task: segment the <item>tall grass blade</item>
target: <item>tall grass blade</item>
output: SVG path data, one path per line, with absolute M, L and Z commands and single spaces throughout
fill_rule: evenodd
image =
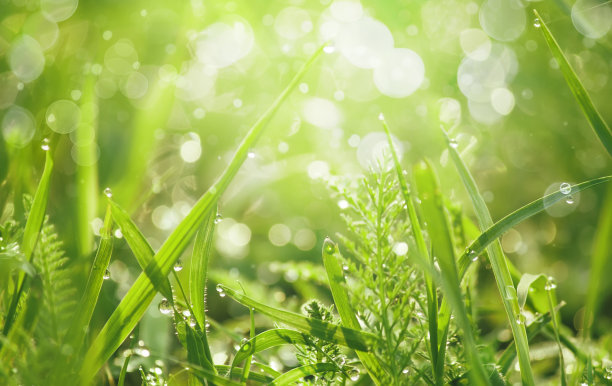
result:
M 220 197 L 234 177 L 269 120 L 299 82 L 301 78 L 323 51 L 323 45 L 311 56 L 272 105 L 257 121 L 248 132 L 240 144 L 229 164 L 218 179 L 198 201 L 164 243 L 149 264 L 158 268 L 164 276 L 168 274 L 199 228 Z M 79 376 L 81 383 L 87 383 L 125 339 L 136 325 L 153 299 L 156 292 L 153 285 L 144 272 L 138 278 L 109 319 L 100 333 L 93 342 L 86 354 Z
M 43 224 L 47 205 L 50 186 L 50 180 L 54 163 L 49 149 L 45 157 L 45 164 L 42 175 L 37 188 L 25 227 L 21 246 L 25 261 L 30 262 L 37 241 Z M 23 293 L 27 291 L 29 279 L 20 271 L 16 282 L 15 289 L 5 320 L 3 330 L 3 335 L 7 336 L 14 321 L 17 308 Z
M 477 238 L 466 250 L 459 259 L 459 270 L 461 278 L 474 258 L 482 253 L 489 245 L 495 241 L 506 232 L 523 221 L 543 211 L 559 201 L 568 197 L 567 194 L 557 191 L 534 201 L 511 213 L 492 225 Z M 612 181 L 612 176 L 606 176 L 597 178 L 578 184 L 571 186 L 571 195 L 606 182 Z M 601 213 L 611 213 L 605 211 Z M 609 249 L 604 249 L 604 252 Z
M 263 314 L 271 318 L 277 322 L 286 324 L 304 333 L 310 334 L 318 338 L 360 351 L 372 351 L 376 345 L 381 343 L 375 335 L 366 332 L 332 324 L 316 319 L 303 316 L 299 314 L 270 307 L 260 303 L 246 296 L 223 285 L 219 285 L 218 288 L 236 301 L 248 307 L 251 307 Z
M 567 83 L 575 97 L 579 105 L 596 134 L 610 156 L 612 156 L 612 132 L 610 128 L 603 119 L 601 115 L 594 105 L 590 97 L 582 83 L 568 61 L 550 30 L 535 8 L 534 11 L 535 17 L 540 20 L 541 27 L 540 28 L 549 47 L 554 57 L 559 65 Z
M 423 215 L 427 220 L 427 227 L 434 250 L 432 254 L 436 256 L 440 269 L 440 276 L 443 286 L 444 294 L 457 317 L 458 324 L 462 328 L 465 342 L 464 346 L 471 365 L 470 378 L 473 383 L 483 385 L 490 384 L 476 348 L 476 344 L 468 314 L 462 299 L 459 277 L 455 259 L 454 246 L 450 227 L 443 203 L 439 183 L 431 165 L 426 162 L 422 162 L 414 167 L 414 175 L 421 201 L 421 207 Z
M 66 334 L 65 340 L 65 344 L 72 348 L 74 354 L 78 356 L 81 346 L 88 331 L 88 327 L 96 305 L 104 279 L 105 274 L 111 258 L 113 248 L 112 221 L 111 208 L 109 203 L 107 209 L 103 226 L 100 231 L 101 238 L 99 244 L 87 282 L 78 306 L 71 326 Z
M 232 366 L 235 367 L 250 356 L 258 353 L 273 347 L 289 344 L 297 344 L 308 345 L 309 342 L 303 333 L 289 329 L 278 328 L 265 331 L 248 340 L 248 341 L 243 344 L 233 359 Z
M 336 256 L 339 252 L 337 247 L 330 238 L 326 238 L 324 242 L 322 254 L 323 260 L 335 305 L 337 309 L 344 326 L 357 330 L 361 328 L 354 312 L 349 302 L 348 294 L 342 268 Z M 385 371 L 380 364 L 374 354 L 357 351 L 357 354 L 361 362 L 367 370 L 369 375 L 376 384 L 380 384 L 385 377 Z
M 243 369 L 238 367 L 232 368 L 226 365 L 216 365 L 215 368 L 220 373 L 226 373 L 230 378 L 236 376 L 241 376 Z M 254 372 L 250 372 L 247 379 L 255 382 L 264 384 L 268 384 L 275 379 L 266 375 Z
M 147 275 L 158 291 L 167 299 L 173 303 L 173 298 L 171 286 L 167 276 L 161 274 L 159 270 L 154 269 L 158 266 L 148 264 L 153 260 L 154 252 L 152 248 L 138 228 L 131 219 L 128 213 L 115 202 L 109 199 L 111 212 L 114 221 L 121 230 L 123 236 L 128 244 L 140 266 Z
M 499 240 L 496 240 L 487 248 L 489 259 L 508 319 L 510 324 L 517 350 L 522 380 L 524 384 L 534 385 L 534 378 L 530 362 L 528 341 L 525 329 L 524 323 L 520 323 L 520 312 L 516 292 L 508 266 Z M 447 141 L 449 153 L 473 204 L 479 225 L 482 231 L 491 227 L 493 223 L 491 216 L 483 198 L 479 192 L 476 183 L 464 162 L 460 157 L 455 147 L 453 147 L 447 137 Z
M 311 364 L 298 367 L 287 372 L 278 377 L 271 382 L 270 385 L 276 385 L 280 386 L 289 385 L 293 385 L 297 383 L 300 379 L 306 377 L 320 373 L 333 371 L 337 369 L 335 364 L 322 362 L 322 363 Z
M 209 212 L 208 217 L 196 235 L 190 267 L 189 280 L 189 292 L 195 319 L 203 332 L 206 328 L 206 286 L 208 270 L 208 264 L 212 246 L 212 241 L 215 225 L 215 220 L 217 211 L 214 206 Z

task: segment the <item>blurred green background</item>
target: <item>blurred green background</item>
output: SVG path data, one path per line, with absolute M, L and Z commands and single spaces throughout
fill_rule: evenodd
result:
M 469 202 L 447 157 L 439 129 L 442 124 L 458 142 L 496 219 L 558 188 L 561 182 L 575 183 L 611 173 L 611 162 L 583 116 L 537 28 L 531 9 L 539 9 L 606 120 L 612 122 L 612 50 L 612 7 L 609 2 L 591 0 L 544 2 L 459 1 L 447 0 L 423 1 L 155 1 L 0 0 L 0 180 L 5 180 L 0 197 L 18 218 L 23 215 L 21 193 L 33 193 L 44 162 L 41 140 L 49 138 L 56 165 L 48 211 L 51 221 L 56 224 L 73 264 L 84 269 L 91 259 L 104 208 L 97 201 L 108 186 L 118 203 L 128 210 L 156 249 L 226 165 L 242 136 L 285 86 L 305 59 L 328 39 L 333 43 L 280 109 L 219 204 L 220 221 L 217 226 L 210 290 L 216 282 L 235 284 L 239 279 L 254 297 L 296 309 L 307 297 L 329 297 L 321 283 L 320 251 L 324 237 L 343 232 L 339 206 L 325 186 L 326 177 L 361 175 L 381 145 L 379 113 L 383 113 L 402 148 L 405 168 L 425 156 L 435 161 L 446 194 L 471 214 Z M 565 324 L 578 327 L 586 293 L 592 242 L 606 187 L 602 186 L 576 195 L 573 203 L 560 203 L 507 233 L 501 242 L 509 258 L 524 272 L 549 274 L 557 279 L 560 298 L 568 303 L 562 310 Z M 126 244 L 119 238 L 95 319 L 107 318 L 139 272 Z M 142 327 L 143 339 L 159 352 L 172 343 L 168 320 L 152 308 Z M 482 267 L 479 304 L 496 312 L 484 315 L 492 327 L 503 321 L 497 291 L 485 291 L 493 284 L 491 271 Z M 245 317 L 246 309 L 212 294 L 208 305 L 211 317 L 220 321 Z M 610 282 L 606 281 L 600 316 L 595 323 L 595 336 L 607 332 L 612 322 L 612 299 Z M 163 340 L 159 328 L 169 331 Z

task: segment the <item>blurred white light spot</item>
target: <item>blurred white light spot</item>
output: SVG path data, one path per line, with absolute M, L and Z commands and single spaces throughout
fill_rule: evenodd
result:
M 498 122 L 502 117 L 493 107 L 490 101 L 482 102 L 478 102 L 469 98 L 468 103 L 468 108 L 471 116 L 478 122 L 485 124 L 492 124 Z
M 329 176 L 329 165 L 324 161 L 313 161 L 308 165 L 307 170 L 308 175 L 311 179 L 326 178 Z
M 511 229 L 505 233 L 502 238 L 501 243 L 503 248 L 505 252 L 509 253 L 513 253 L 518 252 L 522 245 L 522 239 L 521 235 L 516 229 Z
M 358 147 L 361 140 L 360 136 L 356 134 L 354 134 L 349 137 L 348 142 L 349 146 L 354 148 Z
M 526 28 L 526 17 L 525 10 L 519 0 L 487 0 L 480 9 L 479 17 L 480 23 L 484 31 L 490 36 L 499 41 L 512 41 L 518 38 Z
M 338 203 L 337 202 L 339 208 L 343 210 L 348 208 L 349 206 L 349 202 L 347 200 L 341 199 L 343 200 L 339 200 Z
M 74 14 L 77 8 L 78 4 L 78 0 L 41 0 L 40 2 L 41 10 L 45 17 L 52 21 L 57 22 L 63 21 L 67 19 Z
M 437 101 L 440 105 L 439 114 L 439 118 L 442 123 L 446 124 L 446 129 L 449 129 L 458 125 L 461 121 L 461 106 L 460 102 L 455 99 L 451 98 L 443 98 Z
M 15 105 L 10 107 L 4 115 L 1 126 L 2 130 L 2 134 L 5 142 L 17 148 L 22 148 L 29 144 L 35 133 L 35 122 L 31 113 L 27 110 L 21 107 Z
M 315 246 L 316 242 L 316 237 L 315 233 L 311 230 L 307 228 L 304 228 L 299 230 L 294 234 L 293 239 L 293 244 L 299 249 L 305 251 L 311 250 Z
M 103 219 L 95 217 L 90 223 L 91 228 L 94 235 L 99 236 L 100 236 L 100 231 L 101 229 L 104 225 Z
M 178 213 L 171 208 L 164 205 L 160 205 L 153 210 L 151 217 L 153 223 L 156 228 L 163 230 L 167 230 L 172 229 L 177 226 L 180 220 Z
M 204 98 L 213 92 L 216 80 L 216 72 L 213 68 L 207 67 L 201 63 L 193 61 L 184 64 L 181 73 L 176 82 L 176 94 L 179 99 L 186 101 L 191 101 Z
M 49 127 L 54 131 L 60 134 L 66 134 L 75 130 L 80 122 L 81 114 L 79 107 L 73 102 L 69 100 L 59 100 L 54 102 L 47 108 L 46 115 L 46 121 Z
M 344 100 L 345 96 L 343 91 L 339 90 L 338 90 L 334 92 L 334 98 L 336 101 L 340 101 Z
M 492 91 L 491 98 L 491 103 L 494 110 L 498 113 L 502 115 L 509 115 L 513 109 L 515 104 L 515 100 L 514 96 L 512 92 L 506 88 L 497 88 Z
M 82 93 L 80 90 L 72 90 L 70 94 L 72 100 L 77 101 L 81 99 Z
M 604 37 L 612 27 L 612 7 L 609 2 L 605 2 L 597 0 L 577 0 L 572 7 L 571 15 L 572 21 L 576 30 L 586 37 L 593 39 L 598 39 Z
M 113 34 L 112 31 L 108 30 L 104 31 L 102 36 L 104 40 L 108 41 L 109 40 L 111 39 Z
M 303 36 L 312 29 L 312 22 L 308 13 L 306 10 L 294 7 L 287 7 L 280 11 L 278 15 L 275 17 L 274 28 L 277 34 L 282 37 L 287 39 L 294 40 Z
M 336 39 L 336 46 L 341 53 L 354 65 L 361 68 L 374 68 L 384 63 L 389 58 L 383 58 L 384 55 L 393 48 L 394 44 L 393 36 L 385 24 L 371 18 L 363 18 L 359 20 L 342 26 Z
M 127 98 L 132 99 L 139 99 L 143 97 L 146 93 L 148 89 L 148 80 L 146 76 L 139 72 L 135 71 L 130 73 L 122 84 L 121 91 Z
M 402 98 L 410 95 L 416 91 L 423 82 L 425 75 L 425 68 L 423 62 L 418 54 L 411 50 L 404 48 L 398 48 L 388 51 L 382 56 L 383 62 L 374 69 L 374 82 L 378 90 L 385 95 L 396 98 Z
M 57 40 L 59 35 L 59 28 L 56 22 L 47 19 L 40 13 L 36 13 L 29 16 L 26 20 L 23 26 L 23 33 L 32 37 L 38 41 L 42 50 L 45 51 L 51 48 Z
M 33 38 L 27 35 L 23 35 L 12 43 L 8 56 L 8 61 L 10 68 L 17 77 L 23 82 L 30 82 L 38 78 L 44 69 L 45 59 L 40 44 Z
M 289 243 L 291 240 L 292 235 L 289 227 L 283 224 L 274 224 L 270 229 L 268 233 L 268 237 L 271 243 L 276 246 L 283 246 Z
M 132 42 L 127 39 L 121 39 L 106 50 L 104 57 L 104 63 L 107 69 L 114 74 L 119 75 L 126 75 L 134 71 L 133 64 L 138 61 L 138 56 Z M 94 74 L 99 72 L 94 70 L 92 66 L 92 71 Z
M 326 129 L 331 129 L 339 126 L 342 118 L 341 113 L 334 103 L 326 99 L 320 98 L 310 98 L 304 102 L 303 109 L 303 114 L 306 121 L 318 127 Z
M 472 59 L 481 61 L 487 59 L 491 51 L 491 41 L 485 32 L 480 29 L 466 29 L 461 32 L 460 37 L 460 44 L 465 54 Z
M 241 223 L 234 223 L 229 229 L 227 234 L 227 238 L 231 240 L 235 245 L 239 246 L 243 246 L 247 245 L 250 241 L 251 237 L 251 231 L 249 227 L 245 224 Z
M 181 157 L 185 162 L 189 163 L 193 163 L 200 159 L 202 150 L 201 145 L 199 140 L 190 139 L 186 141 L 181 145 L 180 152 Z
M 233 103 L 234 107 L 238 108 L 242 107 L 243 103 L 241 99 L 237 98 L 233 100 Z
M 280 153 L 284 154 L 288 152 L 289 150 L 289 145 L 285 142 L 280 142 L 277 148 Z
M 252 49 L 254 42 L 253 33 L 250 26 L 246 20 L 239 19 L 237 18 L 229 23 L 219 22 L 212 24 L 195 36 L 194 40 L 191 44 L 199 61 L 207 65 L 217 68 L 221 68 L 226 67 L 245 57 Z
M 330 7 L 331 14 L 334 18 L 342 22 L 351 22 L 359 20 L 363 15 L 363 9 L 361 3 L 357 0 L 335 0 Z
M 362 138 L 357 149 L 357 157 L 360 164 L 363 168 L 368 170 L 370 169 L 379 170 L 379 166 L 386 160 L 386 157 L 391 157 L 388 140 L 386 134 L 383 132 L 372 132 Z M 403 154 L 403 148 L 399 140 L 392 135 L 392 141 L 394 145 L 395 151 L 400 161 L 401 161 Z M 390 162 L 385 166 L 390 167 Z
M 405 255 L 408 251 L 408 244 L 404 242 L 397 242 L 399 243 L 395 243 L 393 247 L 393 251 L 396 255 L 401 256 Z
M 193 112 L 193 116 L 197 119 L 202 119 L 205 117 L 206 113 L 204 109 L 197 107 Z

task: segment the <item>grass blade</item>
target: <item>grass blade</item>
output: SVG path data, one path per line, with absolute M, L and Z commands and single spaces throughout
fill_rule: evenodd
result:
M 431 165 L 426 162 L 420 162 L 414 169 L 414 174 L 420 196 L 422 213 L 427 220 L 427 228 L 435 251 L 431 254 L 436 256 L 440 269 L 440 276 L 445 296 L 452 307 L 458 322 L 463 331 L 466 351 L 471 364 L 470 379 L 476 384 L 489 384 L 484 368 L 480 360 L 468 315 L 462 299 L 459 277 L 456 264 L 451 230 L 444 207 L 438 181 Z
M 530 362 L 528 341 L 524 324 L 520 322 L 520 312 L 516 292 L 508 266 L 499 240 L 496 240 L 487 248 L 489 259 L 502 300 L 510 325 L 516 345 L 523 384 L 534 385 L 534 379 Z M 449 153 L 472 202 L 475 210 L 479 225 L 482 231 L 491 227 L 493 223 L 491 216 L 483 198 L 479 192 L 476 183 L 464 162 L 460 157 L 455 147 L 454 148 L 446 137 Z
M 232 366 L 236 367 L 240 363 L 249 357 L 260 352 L 268 349 L 274 347 L 287 344 L 301 344 L 306 345 L 309 343 L 305 337 L 304 334 L 295 330 L 279 328 L 265 331 L 250 339 L 242 345 L 240 349 L 236 354 L 233 361 Z
M 460 276 L 462 276 L 468 268 L 474 258 L 481 254 L 489 245 L 510 229 L 527 219 L 541 212 L 561 200 L 567 198 L 567 194 L 557 191 L 534 201 L 511 213 L 492 225 L 477 238 L 466 250 L 459 260 L 459 268 Z M 606 182 L 612 181 L 612 176 L 606 176 L 597 178 L 572 186 L 570 194 L 574 194 Z M 601 213 L 611 213 L 612 209 L 608 212 L 604 211 Z
M 43 224 L 47 205 L 50 185 L 50 179 L 54 164 L 52 159 L 51 152 L 47 149 L 45 159 L 45 164 L 42 175 L 37 188 L 25 227 L 21 246 L 25 261 L 30 262 L 34 248 L 38 239 L 39 234 Z M 23 293 L 27 291 L 29 279 L 25 277 L 23 272 L 20 272 L 16 284 L 14 293 L 5 319 L 5 323 L 3 329 L 3 335 L 7 336 L 14 321 L 17 308 Z
M 117 386 L 124 386 L 127 373 L 127 371 L 130 359 L 131 359 L 131 355 L 128 355 L 125 359 L 119 375 Z
M 310 334 L 318 338 L 341 345 L 360 351 L 371 351 L 380 341 L 375 335 L 365 332 L 324 322 L 320 320 L 303 316 L 299 314 L 270 307 L 260 303 L 240 293 L 220 284 L 218 288 L 232 298 L 245 306 L 254 308 L 261 313 L 268 316 L 278 322 L 286 324 L 304 333 Z
M 299 379 L 312 375 L 323 372 L 327 372 L 332 371 L 337 369 L 335 364 L 330 363 L 315 363 L 317 364 L 304 365 L 291 370 L 283 374 L 272 381 L 269 385 L 291 385 L 296 384 Z
M 198 201 L 165 242 L 149 264 L 161 271 L 162 275 L 167 275 L 209 213 L 234 177 L 269 120 L 299 82 L 302 77 L 322 53 L 323 45 L 311 56 L 267 111 L 254 124 L 243 139 L 229 164 L 218 179 Z M 79 374 L 80 383 L 87 383 L 95 374 L 129 334 L 138 322 L 155 296 L 155 288 L 144 272 L 138 278 L 109 319 L 86 353 L 83 365 Z
M 112 254 L 113 247 L 111 207 L 109 203 L 106 214 L 103 227 L 100 231 L 101 238 L 87 282 L 72 323 L 71 328 L 69 328 L 65 338 L 65 343 L 72 348 L 75 355 L 78 355 L 81 346 L 88 330 L 88 326 L 96 306 L 107 268 Z
M 109 200 L 110 204 L 111 212 L 113 219 L 120 229 L 124 237 L 140 266 L 154 285 L 156 289 L 160 293 L 171 302 L 173 302 L 173 298 L 171 286 L 167 276 L 164 276 L 159 270 L 155 270 L 156 265 L 149 265 L 153 258 L 154 252 L 152 248 L 138 228 L 131 219 L 128 213 L 112 200 Z
M 216 208 L 212 208 L 209 213 L 203 225 L 196 235 L 194 245 L 190 268 L 189 285 L 190 298 L 195 319 L 201 330 L 205 332 L 206 328 L 206 317 L 205 313 L 206 307 L 206 285 L 207 279 L 209 258 L 211 253 L 212 241 L 215 225 L 215 220 L 217 211 Z
M 331 239 L 326 238 L 324 242 L 322 255 L 334 302 L 344 326 L 357 330 L 361 329 L 359 323 L 349 302 L 347 290 L 342 268 L 336 256 L 339 252 L 338 249 Z M 361 362 L 367 370 L 369 375 L 376 384 L 380 384 L 385 377 L 385 372 L 378 361 L 374 354 L 357 351 L 357 354 Z
M 499 359 L 497 363 L 500 368 L 500 372 L 505 375 L 507 373 L 515 359 L 517 354 L 514 341 L 512 341 L 504 351 Z M 548 323 L 552 320 L 550 314 L 546 314 L 542 315 L 540 319 L 533 322 L 526 328 L 526 332 L 529 340 L 533 339 L 533 338 L 539 334 Z
M 563 53 L 559 45 L 546 24 L 542 19 L 538 12 L 534 9 L 535 16 L 540 22 L 541 26 L 540 28 L 552 54 L 558 63 L 567 83 L 575 97 L 586 118 L 610 156 L 612 156 L 612 132 L 593 103 L 589 95 Z
M 230 366 L 224 365 L 216 365 L 215 367 L 217 371 L 223 373 L 227 373 L 229 377 L 240 376 L 244 370 L 241 368 L 234 368 L 230 369 Z M 247 379 L 255 382 L 264 384 L 268 384 L 274 380 L 273 378 L 265 375 L 253 372 L 250 372 Z

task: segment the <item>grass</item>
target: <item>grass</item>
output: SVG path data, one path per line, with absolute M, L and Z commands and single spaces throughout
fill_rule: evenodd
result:
M 604 274 L 609 263 L 612 228 L 612 187 L 608 189 L 593 242 L 581 340 L 564 321 L 554 279 L 546 275 L 520 272 L 505 254 L 500 238 L 507 232 L 572 195 L 609 183 L 612 176 L 596 177 L 538 198 L 494 222 L 489 206 L 455 141 L 443 129 L 437 139 L 447 150 L 471 205 L 461 209 L 457 197 L 444 189 L 443 170 L 427 157 L 408 164 L 401 159 L 386 118 L 378 116 L 389 147 L 362 177 L 327 177 L 327 196 L 344 204 L 342 232 L 324 239 L 316 267 L 299 262 L 285 262 L 284 278 L 309 274 L 315 278 L 293 280 L 295 290 L 321 300 L 297 299 L 305 302 L 299 313 L 295 299 L 282 304 L 264 283 L 241 282 L 231 286 L 221 273 L 211 269 L 218 229 L 220 202 L 265 130 L 292 93 L 313 68 L 326 48 L 325 44 L 313 52 L 266 111 L 250 127 L 214 183 L 207 188 L 163 242 L 158 243 L 138 226 L 131 208 L 139 201 L 140 180 L 153 150 L 154 136 L 146 128 L 170 115 L 174 89 L 155 85 L 152 98 L 157 99 L 155 115 L 142 112 L 135 118 L 137 149 L 133 143 L 126 171 L 114 191 L 105 190 L 105 213 L 94 256 L 88 260 L 93 239 L 89 221 L 98 208 L 98 173 L 92 162 L 96 148 L 94 142 L 77 148 L 77 158 L 89 160 L 76 167 L 78 213 L 76 217 L 76 252 L 89 274 L 83 284 L 75 283 L 72 271 L 83 268 L 65 256 L 60 235 L 47 216 L 55 170 L 53 152 L 46 148 L 44 167 L 32 199 L 25 197 L 21 218 L 16 205 L 3 203 L 0 245 L 2 325 L 0 340 L 0 379 L 3 384 L 91 384 L 129 384 L 134 381 L 132 363 L 137 362 L 142 384 L 290 385 L 300 382 L 311 384 L 441 385 L 450 384 L 505 385 L 516 381 L 529 386 L 549 382 L 566 385 L 607 383 L 612 377 L 609 347 L 594 338 L 592 328 L 604 299 Z M 612 133 L 541 16 L 535 11 L 548 46 L 578 104 L 602 145 L 612 155 Z M 148 359 L 154 353 L 139 338 L 149 329 L 151 304 L 162 295 L 161 313 L 171 315 L 177 350 L 166 354 L 164 368 Z M 110 263 L 121 248 L 129 250 L 140 272 L 133 283 L 127 283 L 122 299 L 106 316 L 100 310 L 108 302 L 104 288 Z M 480 280 L 490 280 L 498 290 L 494 298 L 506 315 L 496 323 L 512 337 L 507 344 L 498 344 L 483 323 Z M 236 325 L 214 321 L 207 308 L 218 300 L 234 313 L 237 305 L 247 308 Z M 93 75 L 85 80 L 81 102 L 86 120 L 96 124 L 95 114 L 84 106 L 97 105 Z M 14 191 L 1 195 L 21 201 L 21 181 L 11 171 L 2 187 L 11 186 Z M 555 347 L 544 371 L 535 363 L 543 348 Z M 186 255 L 190 260 L 187 276 L 182 276 L 178 264 Z M 292 365 L 280 367 L 277 357 L 292 357 Z M 219 298 L 207 296 L 207 291 L 214 280 Z M 75 137 L 87 136 L 86 127 L 80 126 Z M 186 26 L 196 22 L 186 12 Z M 218 341 L 229 342 L 229 347 L 220 347 Z M 126 243 L 120 245 L 117 230 Z

